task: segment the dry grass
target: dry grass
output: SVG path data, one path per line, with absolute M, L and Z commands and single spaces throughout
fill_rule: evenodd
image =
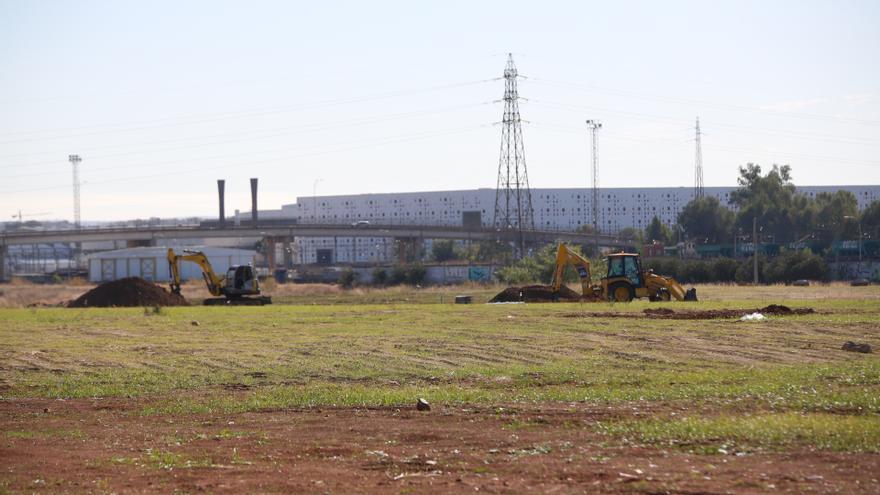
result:
M 501 285 L 485 285 L 470 283 L 451 286 L 431 286 L 420 288 L 409 286 L 377 287 L 366 286 L 344 289 L 334 284 L 277 284 L 273 281 L 266 281 L 264 285 L 264 292 L 272 296 L 276 304 L 373 304 L 396 303 L 451 303 L 457 294 L 472 294 L 476 303 L 484 302 L 503 289 Z M 852 287 L 846 283 L 836 283 L 799 287 L 776 285 L 752 287 L 723 284 L 698 285 L 698 295 L 701 301 L 755 301 L 759 304 L 764 301 L 811 301 L 852 299 L 880 301 L 880 286 Z M 82 280 L 77 280 L 60 284 L 37 284 L 21 279 L 14 279 L 9 283 L 0 285 L 0 308 L 10 308 L 36 306 L 60 306 L 96 286 Z M 197 305 L 204 298 L 211 297 L 202 281 L 191 280 L 182 285 L 183 296 Z

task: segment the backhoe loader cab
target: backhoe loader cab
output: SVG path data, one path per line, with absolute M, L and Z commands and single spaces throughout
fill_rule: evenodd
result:
M 648 298 L 652 301 L 668 301 L 673 298 L 680 301 L 696 301 L 696 290 L 692 288 L 686 290 L 676 281 L 672 278 L 654 274 L 652 270 L 644 270 L 641 264 L 640 255 L 635 253 L 618 253 L 607 256 L 607 275 L 601 279 L 602 293 L 608 301 L 627 302 L 637 298 Z

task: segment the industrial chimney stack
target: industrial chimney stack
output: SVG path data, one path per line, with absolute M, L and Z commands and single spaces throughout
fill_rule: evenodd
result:
M 257 228 L 258 220 L 258 211 L 257 196 L 258 178 L 251 178 L 250 180 L 252 200 L 252 226 Z
M 220 228 L 225 228 L 225 180 L 217 180 L 218 191 L 219 199 L 219 222 Z

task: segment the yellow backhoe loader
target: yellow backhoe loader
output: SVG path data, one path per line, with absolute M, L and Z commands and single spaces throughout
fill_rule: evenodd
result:
M 185 250 L 183 255 L 176 254 L 173 249 L 169 248 L 167 255 L 171 276 L 170 290 L 176 294 L 180 294 L 180 278 L 179 261 L 189 261 L 195 263 L 201 268 L 203 277 L 209 291 L 215 298 L 204 299 L 204 305 L 260 305 L 271 304 L 271 297 L 261 295 L 259 281 L 252 266 L 248 265 L 231 266 L 224 277 L 217 276 L 204 252 Z
M 673 278 L 654 274 L 652 270 L 645 270 L 642 266 L 639 253 L 620 253 L 608 255 L 606 259 L 608 268 L 606 276 L 601 279 L 599 284 L 592 284 L 589 261 L 570 249 L 564 244 L 560 243 L 557 252 L 555 269 L 551 286 L 555 293 L 562 287 L 565 266 L 571 264 L 576 270 L 580 278 L 584 299 L 628 302 L 635 298 L 648 298 L 653 301 L 668 301 L 673 298 L 680 301 L 697 301 L 696 288 L 686 290 Z

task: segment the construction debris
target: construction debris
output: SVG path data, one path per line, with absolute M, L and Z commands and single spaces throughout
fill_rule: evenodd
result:
M 174 294 L 157 285 L 137 277 L 129 277 L 118 280 L 107 282 L 98 286 L 82 295 L 78 298 L 68 303 L 67 307 L 75 308 L 94 307 L 151 307 L 174 306 L 188 306 L 187 300 L 180 295 Z

